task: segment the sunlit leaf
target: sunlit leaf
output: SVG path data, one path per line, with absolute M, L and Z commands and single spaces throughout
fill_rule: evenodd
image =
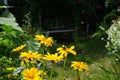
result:
M 15 17 L 10 13 L 11 12 L 6 11 L 4 12 L 3 13 L 1 18 L 0 16 L 0 24 L 4 25 L 9 26 L 8 28 L 11 28 L 9 27 L 13 28 L 15 30 L 23 32 L 23 31 L 19 25 L 16 21 Z M 5 28 L 4 27 L 4 29 L 5 29 Z
M 12 6 L 0 6 L 0 9 L 7 8 L 12 8 Z

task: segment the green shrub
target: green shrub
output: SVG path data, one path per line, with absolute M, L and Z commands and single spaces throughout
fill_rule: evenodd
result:
M 110 54 L 115 54 L 116 52 L 119 56 L 120 48 L 120 19 L 117 20 L 113 22 L 113 23 L 107 31 L 106 30 L 107 35 L 108 35 L 106 48 L 107 48 Z
M 106 72 L 106 70 L 110 72 L 110 73 L 105 73 L 110 76 L 111 74 L 112 73 L 114 76 L 114 78 L 112 79 L 116 80 L 120 79 L 120 75 L 119 77 L 120 73 L 120 68 L 119 70 L 120 64 L 120 19 L 118 18 L 117 20 L 113 21 L 113 23 L 110 27 L 106 32 L 108 36 L 107 41 L 106 47 L 108 51 L 109 54 L 113 56 L 113 61 L 111 63 L 112 67 L 110 67 L 114 70 L 112 72 L 111 71 L 104 68 L 102 68 L 104 72 L 105 71 Z

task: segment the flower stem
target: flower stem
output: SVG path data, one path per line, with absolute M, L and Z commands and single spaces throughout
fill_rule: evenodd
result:
M 80 80 L 84 79 L 83 78 L 83 72 L 81 72 L 81 75 Z
M 42 49 L 42 56 L 44 56 L 45 52 L 45 46 L 43 44 Z
M 66 64 L 66 56 L 63 64 L 62 76 L 62 79 L 64 80 L 64 71 Z
M 79 70 L 77 70 L 77 80 L 81 80 L 83 79 L 80 79 L 79 74 Z
M 42 52 L 42 56 L 44 56 L 45 52 L 45 46 L 43 44 Z M 45 60 L 42 61 L 43 66 L 42 67 L 43 71 L 45 71 Z M 42 78 L 44 78 L 44 74 L 42 74 Z
M 50 76 L 50 79 L 48 80 L 52 80 L 52 78 L 54 67 L 54 63 L 52 63 L 52 68 Z

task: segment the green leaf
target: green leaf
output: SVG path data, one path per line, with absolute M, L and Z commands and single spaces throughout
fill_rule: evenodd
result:
M 9 32 L 13 31 L 13 28 L 10 26 L 2 25 L 2 27 L 1 27 L 5 32 Z
M 1 16 L 2 17 L 7 18 L 11 18 L 15 19 L 14 15 L 8 11 L 4 11 Z
M 18 67 L 15 71 L 14 70 L 12 75 L 15 76 L 23 70 L 26 68 L 24 67 Z
M 0 6 L 0 9 L 4 8 L 4 6 Z
M 2 70 L 2 75 L 4 75 L 9 74 L 13 72 L 13 70 Z
M 3 44 L 5 45 L 9 45 L 9 39 L 6 39 L 2 40 Z
M 26 42 L 27 47 L 26 45 L 26 48 L 27 52 L 29 50 L 34 51 L 32 52 L 38 51 L 40 46 L 39 47 L 38 42 L 34 41 L 30 41 L 32 40 Z
M 10 27 L 13 28 L 15 30 L 22 32 L 23 32 L 23 31 L 19 25 L 16 21 L 15 17 L 10 13 L 11 12 L 6 11 L 4 12 L 3 13 L 1 18 L 0 16 L 0 24 L 4 25 L 9 26 L 10 29 Z
M 7 8 L 12 8 L 12 6 L 0 6 L 0 9 Z

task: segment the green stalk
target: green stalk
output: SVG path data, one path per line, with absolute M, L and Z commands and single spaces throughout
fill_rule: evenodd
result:
M 42 55 L 43 57 L 45 53 L 45 46 L 43 44 Z M 45 61 L 44 60 L 42 61 L 43 67 L 42 68 L 44 72 L 45 70 Z M 42 78 L 44 78 L 44 74 L 42 74 Z
M 77 70 L 77 80 L 81 80 L 83 79 L 80 79 L 79 74 L 79 70 Z
M 80 80 L 83 80 L 83 70 L 81 73 Z
M 48 80 L 52 80 L 52 78 L 54 67 L 54 63 L 52 61 L 52 68 L 50 76 L 50 79 Z
M 45 46 L 43 44 L 42 49 L 42 56 L 44 56 L 45 52 Z
M 62 79 L 64 80 L 64 71 L 66 64 L 66 56 L 63 64 L 62 76 Z

